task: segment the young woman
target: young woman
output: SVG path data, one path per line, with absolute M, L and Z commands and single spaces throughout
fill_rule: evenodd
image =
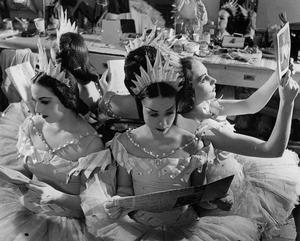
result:
M 271 137 L 266 141 L 230 132 L 224 130 L 218 122 L 210 119 L 201 123 L 196 135 L 190 133 L 174 125 L 177 114 L 177 94 L 176 75 L 169 74 L 170 66 L 164 68 L 159 65 L 156 56 L 156 52 L 152 50 L 146 53 L 146 58 L 138 64 L 132 63 L 127 58 L 126 63 L 131 66 L 131 72 L 128 68 L 126 75 L 127 85 L 131 91 L 142 103 L 142 113 L 146 124 L 122 134 L 117 134 L 110 145 L 115 159 L 119 163 L 117 178 L 116 194 L 120 196 L 126 196 L 143 194 L 198 184 L 198 172 L 208 160 L 207 149 L 210 143 L 225 150 L 247 155 L 271 157 L 280 156 L 286 146 L 291 120 L 293 101 L 298 92 L 298 86 L 291 82 L 284 88 L 280 88 L 281 98 L 281 103 L 277 120 Z M 118 240 L 122 239 L 133 240 L 139 239 L 146 240 L 150 239 L 161 240 L 178 240 L 198 238 L 200 240 L 259 240 L 261 230 L 253 220 L 236 216 L 217 217 L 209 217 L 199 218 L 192 207 L 176 208 L 169 211 L 156 213 L 140 210 L 123 210 L 113 198 L 105 202 L 92 205 L 92 211 L 85 209 L 87 223 L 91 232 L 106 240 L 114 239 Z M 112 221 L 96 222 L 96 220 L 105 219 L 104 210 Z M 83 203 L 92 201 L 88 198 L 84 198 Z M 128 220 L 128 216 L 120 218 L 128 213 L 132 220 Z M 94 207 L 98 205 L 98 210 Z
M 235 201 L 232 212 L 243 216 L 254 217 L 266 224 L 265 231 L 265 235 L 271 235 L 274 228 L 285 223 L 298 200 L 300 179 L 300 170 L 297 165 L 299 161 L 297 154 L 289 150 L 285 150 L 282 157 L 278 158 L 256 158 L 237 155 L 223 151 L 224 142 L 221 147 L 214 143 L 215 158 L 213 163 L 208 164 L 207 173 L 208 182 L 234 173 L 235 177 L 232 188 Z M 191 132 L 196 132 L 199 124 L 209 118 L 215 119 L 219 122 L 223 129 L 229 132 L 233 132 L 234 128 L 221 116 L 254 113 L 258 110 L 259 101 L 267 97 L 262 96 L 263 92 L 270 96 L 280 83 L 274 79 L 273 83 L 270 83 L 261 87 L 262 92 L 257 91 L 246 100 L 224 100 L 215 98 L 215 88 L 216 80 L 209 75 L 205 66 L 197 59 L 193 57 L 188 57 L 181 60 L 184 74 L 185 84 L 183 88 L 185 93 L 183 98 L 185 102 L 182 106 L 182 115 L 177 118 L 177 125 Z M 291 80 L 284 77 L 283 81 L 288 81 L 282 85 L 289 84 Z M 284 138 L 289 139 L 289 135 Z
M 80 100 L 77 83 L 73 77 L 64 72 L 59 72 L 59 69 L 55 68 L 48 73 L 41 72 L 35 76 L 31 90 L 35 105 L 36 115 L 28 116 L 20 128 L 17 146 L 19 154 L 18 164 L 11 167 L 32 179 L 23 185 L 12 184 L 5 176 L 1 175 L 1 182 L 7 182 L 0 189 L 0 240 L 14 240 L 19 239 L 49 241 L 61 240 L 65 241 L 76 240 L 94 240 L 94 237 L 87 232 L 84 223 L 84 218 L 80 203 L 79 193 L 84 186 L 85 180 L 89 175 L 84 172 L 74 173 L 73 169 L 80 167 L 87 167 L 94 162 L 110 161 L 102 156 L 106 156 L 103 146 L 102 140 L 95 131 L 84 119 L 80 114 L 86 111 Z

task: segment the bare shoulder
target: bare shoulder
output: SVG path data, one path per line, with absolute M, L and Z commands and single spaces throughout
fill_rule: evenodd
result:
M 174 129 L 177 134 L 177 139 L 178 137 L 181 141 L 183 145 L 185 143 L 192 140 L 195 136 L 194 134 L 189 131 L 184 129 L 180 127 L 177 127 Z
M 87 136 L 81 140 L 79 145 L 80 147 L 80 148 L 85 155 L 89 155 L 88 154 L 104 150 L 105 148 L 102 140 L 100 136 L 96 135 L 91 135 Z
M 98 134 L 94 128 L 87 122 L 84 120 L 83 120 L 80 126 L 80 136 L 82 136 L 82 139 L 80 139 L 80 145 L 87 153 L 91 153 L 103 150 L 104 149 L 104 145 L 100 135 L 98 135 Z

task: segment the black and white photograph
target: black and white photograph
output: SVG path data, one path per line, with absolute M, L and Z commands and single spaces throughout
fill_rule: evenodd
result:
M 300 241 L 300 100 L 299 93 L 300 71 L 300 0 L 0 0 L 0 241 L 262 241 Z

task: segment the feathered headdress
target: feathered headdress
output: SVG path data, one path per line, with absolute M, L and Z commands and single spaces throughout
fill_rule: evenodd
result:
M 223 4 L 220 9 L 223 9 L 228 11 L 233 15 L 231 16 L 235 16 L 237 12 L 238 8 L 238 5 L 237 0 L 229 0 L 229 1 Z
M 70 78 L 66 77 L 66 72 L 61 70 L 61 64 L 54 64 L 51 58 L 50 58 L 49 62 L 44 46 L 43 48 L 42 44 L 40 37 L 37 41 L 38 53 L 39 68 L 38 70 L 39 72 L 43 72 L 62 83 L 69 87 L 71 86 L 71 82 Z
M 135 73 L 136 79 L 137 80 L 132 80 L 136 87 L 131 88 L 133 92 L 137 95 L 146 87 L 150 85 L 150 84 L 162 82 L 169 84 L 177 90 L 181 89 L 180 83 L 182 79 L 179 73 L 171 66 L 170 67 L 170 63 L 169 59 L 166 59 L 166 61 L 164 65 L 162 62 L 160 51 L 158 51 L 156 57 L 153 67 L 147 55 L 146 56 L 147 67 L 147 71 L 142 67 L 140 67 L 140 75 L 136 74 Z
M 67 13 L 66 9 L 65 12 L 62 7 L 60 7 L 59 14 L 59 26 L 57 30 L 56 29 L 57 38 L 57 42 L 58 48 L 60 45 L 60 39 L 63 34 L 68 32 L 77 33 L 78 31 L 78 29 L 75 22 L 74 21 L 72 25 L 70 19 L 68 19 Z

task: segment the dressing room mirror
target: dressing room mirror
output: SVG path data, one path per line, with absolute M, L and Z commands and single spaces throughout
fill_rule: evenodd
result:
M 237 33 L 242 35 L 246 37 L 254 38 L 256 27 L 256 20 L 258 4 L 258 0 L 220 0 L 220 7 L 218 15 L 218 26 L 217 26 L 220 31 L 226 31 L 226 34 L 232 34 Z

